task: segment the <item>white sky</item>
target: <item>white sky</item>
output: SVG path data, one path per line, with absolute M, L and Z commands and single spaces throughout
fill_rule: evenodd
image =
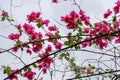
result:
M 58 24 L 51 18 L 53 17 L 58 21 L 60 21 L 60 16 L 63 15 L 63 16 L 67 14 L 72 10 L 78 11 L 78 8 L 77 8 L 70 3 L 72 2 L 66 1 L 68 2 L 63 2 L 63 0 L 60 0 L 60 3 L 56 4 L 52 4 L 50 1 L 52 0 L 41 0 L 40 6 L 41 4 L 41 9 L 39 7 L 39 0 L 12 0 L 13 1 L 13 5 L 17 5 L 16 6 L 22 5 L 19 7 L 12 7 L 12 16 L 16 21 L 17 24 L 21 23 L 25 21 L 26 21 L 26 15 L 32 12 L 33 11 L 39 11 L 41 10 L 42 14 L 45 18 L 49 18 L 50 19 L 56 24 Z M 112 8 L 113 4 L 116 0 L 84 0 L 80 1 L 82 0 L 77 0 L 78 2 L 81 1 L 81 3 L 80 4 L 82 9 L 86 11 L 87 14 L 93 18 L 93 22 L 95 20 L 97 20 L 96 17 L 100 19 L 102 19 L 103 16 L 100 15 L 103 14 L 105 10 L 106 11 L 108 7 Z M 4 35 L 6 36 L 10 33 L 15 31 L 11 26 L 7 26 L 10 24 L 7 22 L 0 22 L 0 35 Z M 13 57 L 9 56 L 7 56 L 3 53 L 4 54 L 0 54 L 0 66 L 4 64 L 4 65 L 8 65 L 8 64 L 12 63 L 13 59 L 14 61 Z M 0 5 L 1 9 L 3 9 L 10 12 L 10 2 L 11 0 L 0 0 Z M 13 46 L 13 42 L 6 39 L 4 39 L 1 37 L 0 36 L 1 43 L 0 48 L 10 48 L 8 47 Z M 0 75 L 0 79 L 2 80 L 4 77 L 3 75 Z M 60 31 L 61 29 L 64 35 L 66 31 L 62 30 L 64 28 L 60 29 Z M 26 55 L 23 57 L 27 57 Z M 60 80 L 62 79 L 58 79 L 56 80 Z M 28 61 L 27 59 L 26 62 Z M 1 74 L 1 70 L 0 73 Z

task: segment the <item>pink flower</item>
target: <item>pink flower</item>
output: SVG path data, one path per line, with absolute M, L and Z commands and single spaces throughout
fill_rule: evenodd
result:
M 39 52 L 42 48 L 42 44 L 41 43 L 39 44 L 34 46 L 33 44 L 33 49 L 32 49 L 35 53 Z
M 115 14 L 119 13 L 119 6 L 114 6 L 113 10 Z
M 120 28 L 120 20 L 118 21 L 116 21 L 116 27 Z
M 55 48 L 57 49 L 61 49 L 63 45 L 63 44 L 59 42 L 55 42 Z
M 13 47 L 12 50 L 13 52 L 17 52 L 19 48 L 17 47 Z
M 45 59 L 44 62 L 43 66 L 48 69 L 50 66 L 50 65 L 53 61 L 54 60 L 50 57 L 49 57 Z
M 41 63 L 37 66 L 39 69 L 39 71 L 42 67 L 42 64 Z
M 27 49 L 26 51 L 30 56 L 32 53 L 33 52 L 29 49 Z
M 120 6 L 120 0 L 119 0 L 116 2 L 114 3 L 118 5 L 116 6 Z
M 115 41 L 116 45 L 118 43 L 120 43 L 120 38 L 116 39 Z
M 79 13 L 80 15 L 80 20 L 84 22 L 84 24 L 88 26 L 89 24 L 90 26 L 90 20 L 89 22 L 90 17 L 85 15 L 85 12 L 81 9 Z
M 10 38 L 8 39 L 15 40 L 19 39 L 20 35 L 18 33 L 16 34 L 11 33 L 8 37 Z
M 52 0 L 53 3 L 57 3 L 59 1 L 57 0 Z
M 28 72 L 27 70 L 24 74 L 23 72 L 23 76 L 27 78 L 29 80 L 33 80 L 35 75 L 36 75 L 36 73 L 31 71 L 30 69 Z
M 45 51 L 47 52 L 51 52 L 52 50 L 52 49 L 51 45 L 48 45 L 46 49 L 45 47 Z
M 49 69 L 51 64 L 53 61 L 54 60 L 50 57 L 47 57 L 41 62 L 36 63 L 38 64 L 38 68 L 41 69 L 42 69 L 43 73 L 43 74 L 47 73 L 47 69 Z M 45 53 L 44 53 L 37 55 L 41 58 L 43 58 L 48 54 Z
M 113 10 L 115 14 L 119 13 L 120 9 L 120 0 L 116 1 L 118 2 L 115 2 L 116 6 L 114 6 Z
M 86 13 L 81 9 L 79 13 L 80 15 L 84 15 Z
M 33 12 L 29 15 L 27 15 L 27 19 L 28 18 L 27 20 L 30 22 L 28 23 L 33 22 L 38 18 L 39 18 L 40 14 L 40 12 Z
M 108 18 L 109 14 L 110 16 L 112 12 L 109 8 L 107 11 L 107 12 L 104 13 L 104 18 Z
M 34 31 L 34 27 L 32 25 L 25 23 L 23 26 L 23 28 L 27 34 L 31 35 Z
M 42 69 L 43 73 L 43 74 L 47 73 L 47 69 L 45 68 Z
M 78 13 L 74 12 L 76 11 L 71 11 L 70 14 L 65 16 L 66 17 L 62 16 L 61 19 L 61 21 L 64 21 L 67 25 L 68 30 L 69 29 L 73 29 L 77 28 L 76 24 L 78 19 Z
M 88 46 L 88 44 L 89 43 L 85 42 L 83 43 L 82 44 L 82 48 L 84 48 Z
M 89 75 L 92 71 L 93 70 L 89 67 L 87 67 L 86 70 Z
M 18 78 L 16 74 L 18 73 L 15 74 L 9 77 L 9 80 L 18 80 Z M 19 70 L 17 69 L 15 70 L 11 70 L 10 74 L 7 75 L 10 75 L 15 72 Z
M 50 37 L 53 35 L 51 32 L 49 32 L 45 34 L 45 36 Z
M 120 43 L 120 32 L 117 37 L 117 39 L 115 39 L 115 43 L 118 44 L 116 43 Z
M 36 38 L 41 39 L 43 37 L 41 32 L 37 33 L 38 32 L 33 32 L 35 33 L 30 34 L 31 39 L 38 39 Z
M 84 28 L 84 32 L 86 33 L 89 33 L 89 28 Z
M 102 49 L 107 47 L 108 43 L 107 41 L 103 42 L 100 42 L 99 44 L 99 48 Z
M 72 38 L 69 34 L 67 37 L 68 41 L 69 40 Z
M 7 17 L 8 15 L 8 13 L 4 11 L 3 10 L 2 15 L 3 17 Z
M 48 27 L 48 30 L 51 31 L 57 31 L 58 29 L 55 25 L 53 26 Z
M 43 53 L 41 54 L 37 55 L 41 58 L 45 57 L 45 53 Z
M 21 24 L 15 26 L 18 28 L 16 29 L 21 30 L 22 28 Z
M 48 20 L 41 20 L 40 22 L 42 26 L 44 26 L 42 25 L 48 26 L 48 25 L 50 21 Z

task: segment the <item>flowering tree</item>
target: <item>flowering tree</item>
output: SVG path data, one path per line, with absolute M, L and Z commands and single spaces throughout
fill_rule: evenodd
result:
M 112 10 L 111 9 L 105 10 L 107 11 L 103 14 L 104 20 L 100 21 L 92 22 L 90 22 L 90 17 L 86 15 L 85 11 L 80 8 L 80 5 L 77 4 L 76 0 L 72 0 L 74 5 L 78 7 L 79 11 L 79 12 L 74 11 L 74 10 L 69 13 L 66 13 L 66 15 L 61 16 L 61 22 L 63 22 L 65 26 L 67 33 L 66 35 L 61 34 L 61 32 L 60 27 L 57 27 L 54 23 L 50 24 L 50 20 L 48 19 L 44 19 L 41 12 L 36 12 L 32 11 L 31 13 L 26 16 L 26 22 L 18 24 L 14 24 L 15 20 L 11 17 L 7 11 L 3 10 L 2 11 L 1 17 L 1 21 L 8 21 L 13 28 L 14 28 L 18 31 L 10 33 L 7 38 L 3 35 L 1 35 L 1 37 L 6 38 L 12 41 L 14 41 L 14 46 L 8 49 L 1 48 L 0 54 L 1 53 L 9 53 L 16 57 L 16 59 L 20 61 L 21 63 L 21 67 L 14 68 L 15 64 L 14 66 L 7 65 L 1 65 L 1 70 L 5 76 L 4 80 L 17 80 L 21 78 L 19 77 L 23 77 L 23 79 L 32 80 L 43 80 L 43 76 L 47 74 L 51 78 L 44 78 L 48 80 L 50 80 L 48 79 L 54 80 L 54 75 L 58 74 L 62 74 L 61 79 L 65 79 L 69 80 L 78 79 L 82 80 L 87 79 L 97 79 L 104 80 L 105 78 L 110 79 L 116 79 L 120 77 L 119 74 L 120 69 L 119 60 L 120 54 L 119 54 L 120 32 L 120 18 L 119 20 L 120 13 L 119 15 L 120 9 L 120 0 L 116 0 L 115 4 Z M 74 54 L 78 55 L 79 53 L 76 51 L 82 52 L 83 50 L 84 54 L 80 54 L 79 58 L 81 58 L 85 56 L 83 55 L 90 54 L 90 56 L 86 55 L 86 59 L 79 61 L 74 55 Z M 26 53 L 27 57 L 31 56 L 35 58 L 31 58 L 31 62 L 27 62 L 23 60 L 25 58 L 20 56 L 22 51 L 22 55 Z M 58 5 L 56 4 L 60 1 L 56 0 L 52 0 L 52 3 Z M 68 0 L 63 0 L 66 1 Z M 69 76 L 66 75 L 68 74 Z

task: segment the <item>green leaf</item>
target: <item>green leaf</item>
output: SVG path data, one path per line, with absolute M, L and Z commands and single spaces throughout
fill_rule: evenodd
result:
M 88 64 L 89 67 L 91 67 L 91 64 Z
M 11 70 L 11 67 L 7 66 L 7 69 L 6 67 L 7 74 L 10 74 Z
M 21 37 L 23 31 L 21 30 L 19 30 L 19 31 Z
M 11 67 L 7 66 L 2 66 L 4 70 L 3 71 L 4 74 L 10 74 L 11 70 Z
M 101 79 L 104 80 L 104 78 Z
M 91 66 L 92 69 L 95 69 L 95 66 Z
M 70 61 L 70 58 L 65 56 L 65 59 L 68 61 Z
M 109 75 L 110 80 L 112 77 L 112 75 Z
M 38 28 L 42 27 L 42 25 L 38 22 L 36 25 Z
M 16 46 L 19 47 L 20 47 L 20 40 L 17 40 L 16 42 Z
M 73 63 L 75 60 L 74 58 L 73 58 L 69 61 Z
M 22 71 L 19 71 L 20 76 L 22 76 Z
M 63 57 L 67 55 L 65 53 L 61 53 L 59 56 L 63 58 Z
M 69 57 L 71 55 L 67 52 L 65 55 Z
M 77 74 L 76 74 L 75 78 L 76 76 L 76 78 L 81 76 L 81 74 L 79 73 Z
M 53 71 L 50 71 L 50 75 L 53 76 Z
M 7 74 L 7 72 L 5 68 L 3 71 L 4 74 Z
M 66 41 L 65 40 L 64 45 L 68 46 L 70 44 L 68 43 L 70 42 Z
M 4 21 L 5 19 L 5 17 L 2 17 L 1 21 Z
M 113 16 L 113 24 L 116 20 L 116 16 Z
M 15 22 L 13 21 L 15 20 L 11 19 L 12 22 Z
M 32 67 L 37 68 L 37 65 L 35 64 L 32 65 L 34 66 Z
M 38 80 L 43 80 L 43 77 L 42 77 Z
M 65 40 L 64 45 L 68 46 L 72 45 L 73 42 L 71 41 L 66 41 Z
M 29 67 L 27 66 L 22 70 L 27 71 Z
M 75 46 L 75 49 L 78 50 L 80 49 L 80 46 Z
M 68 35 L 71 36 L 72 34 L 73 33 L 69 32 Z

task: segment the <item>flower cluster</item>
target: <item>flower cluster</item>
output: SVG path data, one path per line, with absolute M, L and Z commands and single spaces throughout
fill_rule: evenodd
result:
M 84 24 L 88 26 L 89 24 L 90 26 L 90 22 L 89 19 L 91 19 L 87 16 L 86 16 L 84 11 L 82 10 L 81 9 L 79 13 L 74 12 L 76 11 L 71 11 L 70 14 L 65 16 L 66 17 L 62 16 L 61 19 L 61 21 L 63 21 L 68 25 L 66 25 L 68 29 L 74 29 L 79 28 L 79 27 L 82 23 L 83 21 L 84 23 Z
M 116 16 L 120 9 L 119 6 L 120 8 L 120 2 L 119 0 L 114 4 L 116 4 L 115 7 L 113 8 L 113 12 L 116 14 L 113 18 L 113 24 L 106 21 L 96 22 L 91 28 L 91 25 L 89 20 L 90 18 L 84 14 L 86 13 L 81 9 L 79 13 L 79 14 L 74 11 L 71 11 L 70 14 L 65 16 L 66 17 L 61 17 L 61 20 L 65 22 L 67 25 L 66 24 L 67 28 L 67 29 L 71 29 L 76 30 L 79 32 L 77 35 L 82 35 L 80 34 L 88 35 L 88 36 L 83 38 L 81 37 L 82 38 L 75 41 L 77 42 L 82 44 L 79 45 L 82 45 L 82 48 L 84 48 L 91 45 L 91 43 L 96 45 L 101 49 L 103 49 L 107 47 L 108 45 L 108 41 L 114 41 L 115 39 L 115 43 L 119 43 L 120 41 L 119 34 L 117 34 L 117 37 L 110 34 L 113 32 L 118 31 L 119 31 L 120 27 L 120 21 L 116 19 Z M 112 10 L 108 9 L 104 14 L 104 16 L 103 14 L 104 18 L 108 18 L 112 13 Z M 69 34 L 68 32 L 68 37 L 66 38 L 70 41 L 69 42 L 73 39 L 69 35 Z M 110 36 L 101 37 L 99 37 L 104 35 L 108 35 Z M 83 26 L 82 22 L 87 26 L 83 27 L 81 26 Z M 95 38 L 96 36 L 96 39 L 91 40 L 91 38 Z M 80 41 L 84 41 L 85 42 L 80 43 L 82 42 Z M 116 7 L 118 8 L 114 9 Z
M 86 26 L 90 25 L 90 20 L 89 22 L 90 17 L 85 15 L 85 12 L 81 9 L 79 13 L 80 15 L 80 21 L 83 21 L 85 25 L 88 25 Z
M 8 39 L 15 40 L 19 39 L 20 35 L 19 34 L 15 34 L 11 33 L 8 37 L 10 38 Z
M 41 16 L 39 15 L 42 15 L 38 12 L 34 12 L 30 13 L 30 15 L 27 15 L 27 19 L 28 23 L 27 22 L 22 25 L 23 24 L 15 25 L 15 26 L 19 33 L 16 34 L 12 33 L 9 35 L 8 34 L 8 38 L 11 40 L 14 40 L 16 43 L 14 47 L 12 49 L 13 52 L 18 52 L 19 49 L 24 50 L 26 50 L 26 53 L 30 55 L 32 55 L 34 53 L 39 53 L 37 54 L 40 59 L 41 59 L 48 55 L 52 52 L 52 47 L 53 46 L 49 45 L 45 48 L 45 52 L 41 54 L 40 53 L 43 48 L 44 41 L 42 40 L 44 37 L 48 37 L 48 41 L 52 43 L 54 46 L 56 50 L 58 50 L 62 48 L 63 44 L 60 42 L 59 42 L 57 38 L 59 37 L 58 29 L 56 25 L 50 26 L 49 27 L 49 22 L 51 21 L 47 20 L 43 20 Z M 42 70 L 44 74 L 47 73 L 47 69 L 49 69 L 51 64 L 53 61 L 54 60 L 50 57 L 46 57 L 43 61 L 37 62 L 37 68 L 39 68 L 39 70 Z M 33 79 L 36 74 L 37 73 L 33 72 L 30 68 L 30 70 L 24 72 L 23 75 L 25 77 L 29 80 L 33 80 Z M 38 28 L 38 29 L 42 27 L 43 29 L 43 25 L 44 27 L 45 25 L 48 31 L 48 33 L 44 34 L 35 30 L 37 29 L 31 24 L 30 24 L 31 22 L 35 23 Z M 24 32 L 28 37 L 28 41 L 24 42 L 20 40 L 22 39 L 20 38 Z M 17 79 L 16 75 L 14 75 L 11 79 L 11 80 L 16 78 Z M 51 39 L 54 38 L 56 39 Z
M 52 0 L 52 3 L 58 3 L 58 0 Z M 63 0 L 66 1 L 68 0 Z
M 35 75 L 37 74 L 34 72 L 29 68 L 28 71 L 24 72 L 23 75 L 25 77 L 29 80 L 33 80 Z
M 112 12 L 109 8 L 105 14 L 104 12 L 104 18 L 108 18 L 108 16 L 110 16 Z
M 78 13 L 74 12 L 76 11 L 71 11 L 70 14 L 65 16 L 66 17 L 62 16 L 61 19 L 61 21 L 63 21 L 68 25 L 66 25 L 68 29 L 73 29 L 77 28 L 77 21 L 79 21 L 79 17 Z
M 1 16 L 4 17 L 8 17 L 8 12 L 3 11 Z
M 13 40 L 16 42 L 14 47 L 12 49 L 13 52 L 17 52 L 19 50 L 17 49 L 26 50 L 26 51 L 27 54 L 32 55 L 33 53 L 37 53 L 37 55 L 39 58 L 40 59 L 36 61 L 37 68 L 43 72 L 44 74 L 47 73 L 47 69 L 49 69 L 51 64 L 53 63 L 53 60 L 50 53 L 52 52 L 53 48 L 59 51 L 60 50 L 69 49 L 67 48 L 62 49 L 63 46 L 63 43 L 59 40 L 63 38 L 62 37 L 59 32 L 59 28 L 55 25 L 51 25 L 49 24 L 50 22 L 49 20 L 45 20 L 41 17 L 41 13 L 39 12 L 33 12 L 28 15 L 27 16 L 27 21 L 29 21 L 23 24 L 24 25 L 20 24 L 15 26 L 19 33 L 12 33 L 7 37 L 11 40 Z M 77 32 L 74 33 L 77 35 L 71 36 L 73 35 L 72 33 L 68 33 L 67 37 L 66 37 L 68 41 L 64 43 L 65 47 L 66 45 L 71 47 L 71 45 L 81 44 L 74 47 L 77 48 L 78 48 L 82 46 L 82 48 L 86 48 L 87 46 L 96 45 L 101 49 L 107 48 L 109 40 L 110 41 L 115 41 L 115 43 L 120 43 L 120 33 L 112 34 L 111 33 L 115 32 L 120 30 L 120 20 L 116 19 L 116 15 L 119 13 L 120 7 L 120 0 L 119 0 L 114 4 L 116 4 L 113 9 L 113 11 L 109 9 L 103 14 L 103 16 L 106 20 L 113 12 L 115 15 L 113 18 L 111 22 L 104 21 L 96 22 L 93 26 L 90 22 L 90 17 L 86 15 L 84 11 L 82 9 L 78 12 L 72 11 L 68 14 L 66 16 L 62 16 L 61 19 L 61 21 L 65 22 L 67 29 L 70 29 Z M 23 76 L 27 78 L 29 80 L 33 80 L 36 74 L 37 73 L 33 72 L 29 67 L 28 70 L 23 72 Z M 21 41 L 20 37 L 21 37 L 24 32 L 28 37 L 27 36 L 28 40 L 25 42 Z M 13 80 L 15 79 L 18 80 L 18 78 L 15 74 L 8 79 Z M 41 32 L 39 32 L 36 29 L 31 23 L 34 23 L 37 28 L 40 31 L 42 30 L 45 31 L 45 34 Z M 8 13 L 7 12 L 3 12 L 2 15 L 2 17 L 8 17 Z M 86 71 L 88 74 L 92 72 L 91 68 L 87 67 L 89 68 L 86 68 Z M 59 1 L 57 0 L 52 0 L 53 3 L 57 3 Z M 51 45 L 47 45 L 45 44 L 46 42 L 44 41 L 48 41 Z M 11 73 L 15 72 L 15 70 L 11 70 Z M 85 35 L 84 37 L 81 35 Z M 45 47 L 46 46 L 48 47 Z
M 120 10 L 120 0 L 118 0 L 115 4 L 117 5 L 115 6 L 114 6 L 113 10 L 115 14 L 118 14 Z
M 11 70 L 10 74 L 8 74 L 8 76 L 11 75 L 13 76 L 10 76 L 9 79 L 10 80 L 18 80 L 18 76 L 16 75 L 17 73 L 13 75 L 12 75 L 14 73 L 18 71 L 18 69 L 14 70 Z
M 34 22 L 38 17 L 39 19 L 40 13 L 41 12 L 33 12 L 29 15 L 27 15 L 27 16 L 29 23 L 32 22 Z
M 45 60 L 44 58 L 42 62 L 40 61 L 37 62 L 39 70 L 40 69 L 42 69 L 42 70 L 44 74 L 47 73 L 47 69 L 49 69 L 51 64 L 53 61 L 54 60 L 50 57 L 46 57 Z M 43 58 L 49 54 L 47 53 L 43 53 L 38 56 L 41 58 Z M 50 45 L 49 47 L 48 45 L 49 49 L 49 50 L 46 52 L 51 51 Z M 48 48 L 47 47 L 47 49 L 48 49 Z

